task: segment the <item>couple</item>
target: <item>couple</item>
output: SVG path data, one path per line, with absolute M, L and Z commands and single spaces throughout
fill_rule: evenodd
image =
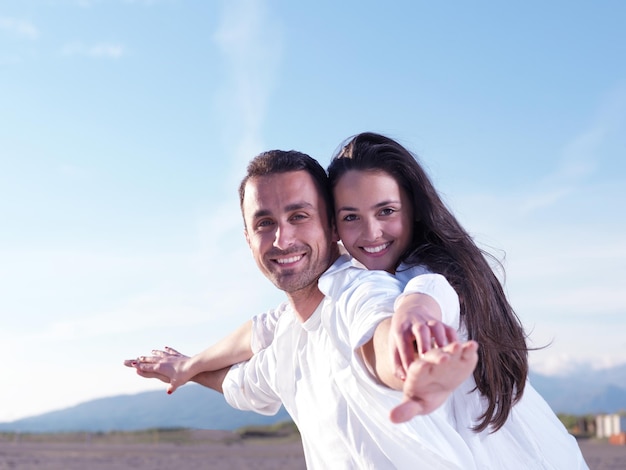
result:
M 228 402 L 237 408 L 272 414 L 283 404 L 300 429 L 308 468 L 587 468 L 575 442 L 539 395 L 527 383 L 527 351 L 523 329 L 508 303 L 500 285 L 479 249 L 444 205 L 421 167 L 407 149 L 385 136 L 367 133 L 354 137 L 331 162 L 328 175 L 312 158 L 297 152 L 269 151 L 254 158 L 239 189 L 246 239 L 261 271 L 278 287 L 286 292 L 289 301 L 269 313 L 260 315 L 215 346 L 190 359 L 169 348 L 127 363 L 145 377 L 157 377 L 171 383 L 170 392 L 189 379 L 223 392 Z M 349 255 L 339 253 L 337 231 Z

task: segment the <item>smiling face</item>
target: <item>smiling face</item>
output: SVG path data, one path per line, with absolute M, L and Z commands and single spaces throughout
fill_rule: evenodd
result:
M 251 178 L 246 183 L 242 206 L 246 230 L 246 238 L 258 266 L 263 273 L 274 285 L 288 294 L 292 300 L 295 295 L 307 299 L 312 292 L 317 292 L 317 280 L 337 257 L 336 235 L 329 223 L 325 203 L 312 178 L 306 171 L 290 171 Z
M 336 220 L 339 237 L 350 254 L 369 269 L 384 270 L 394 274 L 402 255 L 408 247 L 412 238 L 413 216 L 412 206 L 407 196 L 394 178 L 384 171 L 370 171 L 348 170 L 337 182 L 334 189 Z

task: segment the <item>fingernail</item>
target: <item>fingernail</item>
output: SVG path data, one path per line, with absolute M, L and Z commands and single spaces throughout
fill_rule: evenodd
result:
M 172 393 L 172 391 L 168 390 L 167 393 L 169 395 L 173 394 Z

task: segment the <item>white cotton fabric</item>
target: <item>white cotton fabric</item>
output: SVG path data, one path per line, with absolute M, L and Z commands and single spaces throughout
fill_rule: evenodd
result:
M 285 302 L 274 309 L 259 315 L 255 315 L 252 319 L 251 350 L 255 354 L 268 347 L 273 340 L 275 333 L 277 320 L 287 308 L 289 303 Z
M 531 385 L 527 383 L 522 398 L 513 408 L 505 425 L 493 434 L 488 430 L 478 433 L 472 431 L 486 407 L 486 400 L 475 390 L 476 382 L 471 377 L 462 384 L 436 413 L 435 422 L 442 416 L 446 417 L 459 434 L 472 455 L 468 464 L 461 468 L 470 468 L 502 470 L 548 469 L 553 470 L 588 469 L 574 437 L 570 435 L 550 407 Z M 396 277 L 404 288 L 402 296 L 417 292 L 429 295 L 438 302 L 441 309 L 443 322 L 457 329 L 460 339 L 467 340 L 466 328 L 461 322 L 458 295 L 443 276 L 432 273 L 423 266 L 408 267 L 401 264 L 396 273 Z M 345 389 L 347 399 L 363 406 L 380 408 L 375 415 L 386 421 L 386 414 L 399 398 L 383 398 L 375 393 L 369 393 L 377 387 L 358 388 L 364 379 L 360 373 L 351 378 L 343 377 L 340 383 Z M 278 318 L 288 308 L 287 303 L 277 309 L 256 317 L 254 321 L 253 342 L 261 350 L 272 343 Z M 421 433 L 433 432 L 428 423 L 423 417 L 413 419 L 411 423 L 419 421 L 421 426 L 411 427 Z M 374 427 L 371 432 L 375 433 L 375 425 L 384 430 L 387 423 L 377 423 L 374 418 L 369 424 Z M 415 449 L 415 459 L 421 460 L 420 452 Z M 355 260 L 351 260 L 354 267 L 363 267 Z
M 565 470 L 588 469 L 575 438 L 570 434 L 546 402 L 527 381 L 522 398 L 512 409 L 509 417 L 502 428 L 492 434 L 489 429 L 479 433 L 472 431 L 487 405 L 484 397 L 475 389 L 476 383 L 472 375 L 456 390 L 444 406 L 454 421 L 454 425 L 472 452 L 477 468 L 487 470 L 515 470 L 536 469 Z M 432 295 L 442 308 L 444 323 L 457 327 L 461 341 L 467 340 L 466 328 L 460 324 L 460 311 L 457 293 L 442 276 L 447 288 L 440 278 L 432 278 L 439 275 L 427 274 L 423 267 L 418 266 L 407 270 L 400 270 L 402 280 L 408 280 L 403 295 L 416 292 Z
M 449 411 L 443 407 L 427 416 L 417 417 L 407 423 L 396 425 L 389 420 L 389 410 L 401 402 L 402 394 L 377 384 L 354 351 L 371 338 L 378 323 L 392 314 L 394 301 L 401 291 L 401 285 L 394 277 L 382 272 L 365 271 L 354 267 L 348 257 L 343 256 L 320 278 L 319 287 L 326 296 L 313 315 L 304 324 L 298 321 L 288 304 L 284 304 L 270 314 L 270 319 L 255 321 L 254 335 L 268 326 L 275 325 L 272 342 L 247 362 L 233 367 L 224 379 L 223 388 L 226 399 L 233 407 L 273 415 L 283 404 L 300 430 L 307 467 L 313 469 L 476 469 L 471 452 L 451 423 Z M 273 335 L 261 335 L 256 344 L 260 345 Z

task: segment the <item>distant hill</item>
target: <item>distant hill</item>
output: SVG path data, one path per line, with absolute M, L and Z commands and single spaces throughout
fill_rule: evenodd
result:
M 263 416 L 255 413 L 238 411 L 228 406 L 221 394 L 191 383 L 179 389 L 171 396 L 162 391 L 145 392 L 133 395 L 123 395 L 89 401 L 72 407 L 6 423 L 0 423 L 0 431 L 39 432 L 59 432 L 82 431 L 100 432 L 113 431 L 129 431 L 153 428 L 183 428 L 210 429 L 231 431 L 249 425 L 266 425 L 291 420 L 283 408 L 274 416 Z M 615 368 L 598 371 L 581 369 L 567 376 L 549 376 L 531 373 L 530 381 L 556 412 L 576 415 L 619 412 L 626 410 L 626 364 Z
M 574 373 L 564 376 L 548 376 L 531 373 L 530 380 L 533 385 L 550 405 L 555 412 L 573 414 L 577 415 L 611 413 L 622 411 L 626 411 L 626 364 L 609 369 L 595 370 L 582 367 Z
M 173 395 L 168 395 L 163 391 L 152 391 L 129 395 L 123 395 L 93 400 L 72 407 L 6 423 L 0 423 L 0 431 L 39 432 L 59 432 L 82 431 L 100 432 L 113 431 L 128 431 L 152 428 L 175 428 L 180 427 L 201 429 L 234 430 L 247 425 L 267 425 L 290 420 L 289 416 L 283 408 L 274 416 L 265 416 L 251 412 L 245 412 L 233 409 L 225 401 L 222 395 L 199 385 L 191 384 L 180 388 Z

